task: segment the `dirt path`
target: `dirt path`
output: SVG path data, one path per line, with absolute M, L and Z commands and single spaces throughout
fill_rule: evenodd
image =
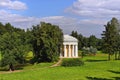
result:
M 22 70 L 16 70 L 14 71 L 4 71 L 0 72 L 0 74 L 5 74 L 10 73 L 14 73 L 24 71 Z
M 60 66 L 61 62 L 62 62 L 62 58 L 60 58 L 58 62 L 55 64 L 49 67 L 53 67 Z

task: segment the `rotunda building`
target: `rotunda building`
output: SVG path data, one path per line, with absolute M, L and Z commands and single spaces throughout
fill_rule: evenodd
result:
M 78 40 L 77 39 L 73 37 L 68 35 L 64 35 L 63 46 L 61 49 L 60 58 L 77 58 L 78 56 Z

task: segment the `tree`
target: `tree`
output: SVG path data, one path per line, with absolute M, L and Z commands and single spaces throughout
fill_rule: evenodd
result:
M 88 55 L 90 52 L 90 48 L 88 47 L 83 47 L 82 50 L 81 56 L 83 59 L 83 56 Z
M 35 62 L 52 62 L 57 60 L 60 54 L 60 48 L 62 45 L 63 39 L 63 35 L 62 31 L 58 26 L 50 24 L 50 23 L 41 22 L 41 24 L 36 26 L 33 26 L 32 31 L 34 37 L 33 40 L 33 45 L 35 56 L 35 58 L 33 58 L 37 61 Z
M 77 31 L 72 31 L 70 35 L 78 39 L 78 35 Z
M 1 42 L 0 50 L 3 56 L 1 62 L 1 66 L 4 66 L 9 65 L 9 69 L 12 70 L 13 70 L 13 64 L 17 63 L 16 62 L 14 53 L 16 48 L 15 44 L 16 45 L 17 44 L 16 41 L 19 41 L 17 36 L 19 36 L 15 33 L 14 33 L 10 35 L 8 34 L 10 33 L 7 33 L 3 34 L 0 38 L 0 44 Z
M 117 43 L 118 35 L 117 37 L 118 33 L 117 28 L 116 28 L 118 24 L 118 20 L 116 18 L 112 18 L 112 20 L 111 21 L 106 24 L 108 25 L 105 25 L 105 32 L 104 30 L 102 35 L 103 37 L 102 38 L 104 42 L 103 45 L 103 49 L 107 54 L 108 52 L 108 60 L 110 60 L 110 56 L 115 53 L 116 54 L 117 49 L 117 45 L 116 47 Z
M 90 53 L 96 55 L 97 51 L 97 49 L 91 46 L 90 49 Z
M 91 35 L 90 37 L 86 37 L 81 34 L 77 34 L 79 33 L 76 31 L 72 31 L 71 33 L 71 37 L 72 36 L 78 39 L 78 49 L 81 50 L 82 50 L 83 47 L 88 47 L 92 46 L 97 48 L 99 51 L 101 48 L 102 40 L 98 38 L 97 39 L 95 35 Z
M 93 47 L 97 47 L 97 38 L 93 35 L 92 34 L 89 38 L 89 47 L 92 46 Z
M 83 45 L 83 41 L 84 43 L 83 38 L 84 38 L 82 34 L 79 34 L 78 37 L 78 49 L 81 50 L 84 46 Z
M 85 37 L 83 39 L 82 45 L 85 47 L 89 47 L 89 38 Z
M 118 42 L 117 46 L 118 50 L 118 58 L 116 59 L 120 60 L 120 33 L 118 37 Z
M 0 24 L 1 27 L 0 27 L 2 30 L 1 29 L 0 42 L 0 51 L 2 55 L 2 58 L 0 62 L 0 66 L 4 66 L 2 67 L 9 65 L 9 69 L 12 70 L 14 70 L 14 65 L 19 64 L 17 63 L 22 64 L 26 63 L 25 62 L 25 57 L 28 52 L 32 50 L 32 45 L 31 47 L 30 41 L 31 41 L 28 36 L 28 33 L 23 30 L 18 28 L 14 28 L 10 23 L 8 23 L 4 25 Z

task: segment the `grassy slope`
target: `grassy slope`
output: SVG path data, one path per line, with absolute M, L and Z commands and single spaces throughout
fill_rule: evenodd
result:
M 49 66 L 52 64 L 41 64 L 33 66 L 29 66 L 24 68 L 25 71 L 13 73 L 9 74 L 11 73 L 5 74 L 0 74 L 0 78 L 1 78 L 0 80 L 104 80 L 109 79 L 116 80 L 120 80 L 120 61 L 116 61 L 112 60 L 110 61 L 106 61 L 107 57 L 106 55 L 99 54 L 95 57 L 96 56 L 92 56 L 86 57 L 84 58 L 85 64 L 84 66 L 76 67 L 61 67 L 47 68 L 44 66 Z M 117 78 L 119 79 L 114 79 Z

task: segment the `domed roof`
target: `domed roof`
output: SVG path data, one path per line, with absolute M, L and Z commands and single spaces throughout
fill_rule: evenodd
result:
M 64 35 L 64 42 L 77 42 L 78 40 L 77 39 L 73 37 L 68 35 Z

